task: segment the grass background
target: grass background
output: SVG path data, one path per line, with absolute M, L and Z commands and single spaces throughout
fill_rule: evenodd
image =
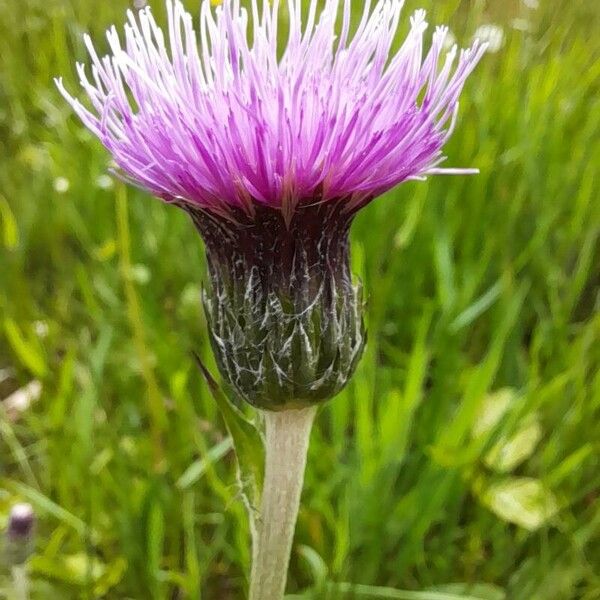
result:
M 600 404 L 600 212 L 598 172 L 600 161 L 600 17 L 595 0 L 510 1 L 408 0 L 405 14 L 420 6 L 430 9 L 429 22 L 449 24 L 459 42 L 466 45 L 479 25 L 494 22 L 505 30 L 501 51 L 486 56 L 465 89 L 457 131 L 447 150 L 452 165 L 480 167 L 481 176 L 405 184 L 363 211 L 353 229 L 354 270 L 363 278 L 368 300 L 369 349 L 351 385 L 321 411 L 313 437 L 288 589 L 309 598 L 356 598 L 558 600 L 600 598 L 599 488 Z M 205 598 L 209 600 L 242 599 L 249 558 L 248 529 L 237 486 L 231 444 L 214 403 L 190 360 L 189 349 L 195 348 L 212 365 L 197 289 L 205 273 L 201 242 L 183 214 L 106 178 L 108 156 L 72 116 L 51 81 L 61 73 L 74 90 L 74 60 L 86 58 L 80 35 L 87 30 L 101 43 L 103 29 L 124 19 L 125 0 L 0 0 L 0 401 L 0 517 L 0 529 L 13 501 L 31 501 L 39 517 L 36 551 L 30 562 L 34 598 Z

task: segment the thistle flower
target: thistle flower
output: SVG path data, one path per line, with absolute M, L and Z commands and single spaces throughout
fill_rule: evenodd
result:
M 273 410 L 307 406 L 334 396 L 347 382 L 362 352 L 365 340 L 359 285 L 353 283 L 349 266 L 348 231 L 355 213 L 373 199 L 402 182 L 442 173 L 473 173 L 471 169 L 443 169 L 443 147 L 454 129 L 461 89 L 486 48 L 477 41 L 467 50 L 443 52 L 448 28 L 436 27 L 428 52 L 424 52 L 425 11 L 414 13 L 407 39 L 395 54 L 390 55 L 402 8 L 401 0 L 366 1 L 356 30 L 351 34 L 351 0 L 326 0 L 321 11 L 313 0 L 303 15 L 301 0 L 288 0 L 289 28 L 285 50 L 277 54 L 279 1 L 251 1 L 248 11 L 236 0 L 226 0 L 214 12 L 208 0 L 202 2 L 198 34 L 180 2 L 167 0 L 168 32 L 166 37 L 148 8 L 128 15 L 123 44 L 114 26 L 106 33 L 111 53 L 101 59 L 87 36 L 85 40 L 92 62 L 90 81 L 82 64 L 76 68 L 92 109 L 86 108 L 57 81 L 59 89 L 82 120 L 110 152 L 123 178 L 188 211 L 206 243 L 211 282 L 204 297 L 214 351 L 223 377 L 252 405 Z
M 18 566 L 23 564 L 29 557 L 33 551 L 35 522 L 35 516 L 32 506 L 26 503 L 14 504 L 10 512 L 4 542 L 4 559 L 6 563 L 11 566 Z

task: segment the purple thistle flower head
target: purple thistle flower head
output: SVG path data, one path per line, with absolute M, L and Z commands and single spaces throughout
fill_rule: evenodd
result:
M 0 555 L 0 564 L 3 560 L 7 565 L 13 566 L 23 564 L 33 551 L 34 537 L 36 522 L 35 514 L 31 505 L 26 503 L 19 503 L 14 505 L 11 509 L 4 538 L 4 544 L 3 551 Z
M 456 46 L 442 57 L 447 28 L 437 27 L 429 51 L 424 54 L 425 12 L 420 9 L 411 18 L 411 29 L 402 47 L 391 57 L 390 52 L 400 20 L 402 0 L 366 1 L 357 29 L 351 34 L 351 0 L 327 0 L 319 13 L 316 0 L 311 0 L 303 20 L 301 0 L 288 0 L 289 30 L 286 48 L 279 59 L 277 54 L 279 1 L 251 1 L 249 12 L 236 0 L 227 0 L 213 12 L 209 0 L 203 0 L 198 31 L 179 0 L 167 0 L 168 34 L 156 24 L 150 8 L 128 13 L 124 44 L 114 27 L 106 33 L 112 54 L 99 58 L 88 36 L 85 41 L 92 60 L 91 81 L 81 63 L 77 66 L 81 84 L 94 109 L 88 110 L 57 81 L 59 89 L 88 128 L 104 143 L 124 176 L 167 201 L 223 213 L 234 207 L 250 214 L 257 205 L 280 209 L 288 216 L 300 205 L 341 200 L 351 212 L 403 181 L 440 173 L 473 173 L 468 169 L 442 169 L 442 149 L 453 130 L 461 88 L 485 50 L 479 42 L 457 54 Z M 341 30 L 336 32 L 336 20 L 341 16 Z
M 257 407 L 275 410 L 307 406 L 332 397 L 347 384 L 363 351 L 365 341 L 360 286 L 351 280 L 348 234 L 353 215 L 370 200 L 404 181 L 439 173 L 473 173 L 470 169 L 442 169 L 442 150 L 454 127 L 461 89 L 486 47 L 476 42 L 469 50 L 452 49 L 442 57 L 447 28 L 436 28 L 428 53 L 424 53 L 425 11 L 415 12 L 406 41 L 393 56 L 389 56 L 400 17 L 402 0 L 366 1 L 356 29 L 351 33 L 351 0 L 326 0 L 320 12 L 316 0 L 287 0 L 289 23 L 287 45 L 280 57 L 277 52 L 279 0 L 250 0 L 249 12 L 236 0 L 226 0 L 213 13 L 209 0 L 203 0 L 198 33 L 179 0 L 167 0 L 168 33 L 165 37 L 148 8 L 129 16 L 123 44 L 114 26 L 107 34 L 111 54 L 101 59 L 86 36 L 92 67 L 90 81 L 83 65 L 77 65 L 81 84 L 92 106 L 91 110 L 72 97 L 58 79 L 57 86 L 82 120 L 110 151 L 124 178 L 187 210 L 205 241 L 211 282 L 203 297 L 212 345 L 222 376 L 241 397 Z

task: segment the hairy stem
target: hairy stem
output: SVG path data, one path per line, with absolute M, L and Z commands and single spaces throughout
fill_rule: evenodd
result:
M 25 565 L 18 565 L 13 567 L 12 568 L 13 587 L 14 595 L 14 600 L 29 600 L 29 584 L 27 572 Z
M 315 407 L 296 410 L 292 409 L 279 412 L 265 411 L 266 441 L 265 475 L 259 514 L 254 527 L 253 552 L 253 560 L 250 585 L 250 600 L 282 600 L 284 593 L 294 531 L 298 513 L 311 428 L 316 411 Z

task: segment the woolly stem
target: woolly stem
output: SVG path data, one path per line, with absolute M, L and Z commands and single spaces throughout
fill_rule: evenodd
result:
M 28 577 L 25 565 L 12 566 L 12 576 L 13 582 L 14 600 L 29 600 L 29 584 Z
M 266 430 L 265 451 L 265 475 L 259 515 L 255 523 L 253 545 L 253 560 L 250 585 L 249 600 L 279 600 L 283 599 L 295 526 L 298 513 L 310 434 L 316 411 L 315 407 L 296 410 L 287 410 L 279 412 L 264 411 Z

